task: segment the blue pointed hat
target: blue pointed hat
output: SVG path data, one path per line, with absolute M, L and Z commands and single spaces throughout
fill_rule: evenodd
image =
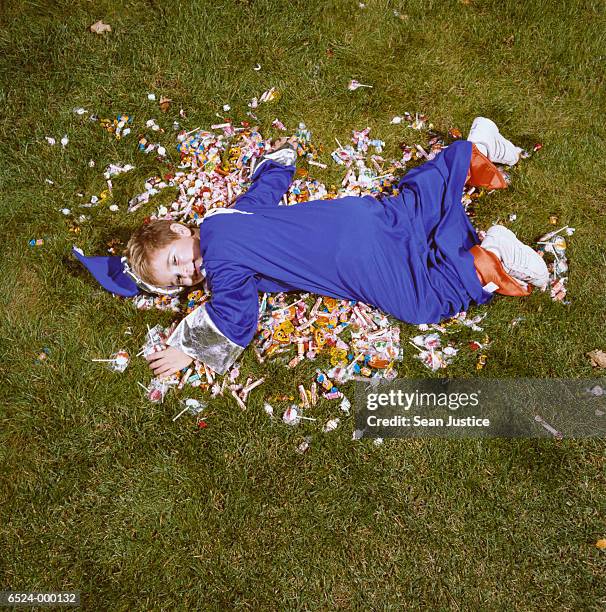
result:
M 114 256 L 92 256 L 88 257 L 83 254 L 82 250 L 74 246 L 71 251 L 77 258 L 89 271 L 103 288 L 114 294 L 126 297 L 133 297 L 143 291 L 162 295 L 177 296 L 182 290 L 181 286 L 169 289 L 154 286 L 140 279 L 132 270 L 128 264 L 126 257 Z

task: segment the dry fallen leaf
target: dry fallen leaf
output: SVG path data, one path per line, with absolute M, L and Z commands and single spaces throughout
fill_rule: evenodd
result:
M 596 542 L 596 547 L 601 550 L 606 550 L 606 539 L 601 539 Z
M 172 99 L 170 99 L 164 96 L 161 96 L 160 99 L 159 104 L 161 111 L 166 113 L 168 110 L 172 101 Z
M 104 23 L 100 20 L 90 26 L 90 31 L 97 34 L 102 34 L 106 32 L 111 32 L 112 30 L 111 26 L 107 24 Z
M 606 354 L 603 350 L 595 350 L 587 353 L 593 367 L 598 367 L 606 370 Z

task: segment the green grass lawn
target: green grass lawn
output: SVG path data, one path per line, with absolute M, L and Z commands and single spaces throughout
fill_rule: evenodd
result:
M 480 230 L 516 212 L 515 232 L 528 243 L 550 229 L 549 216 L 577 229 L 569 241 L 570 276 L 567 307 L 538 292 L 526 300 L 496 299 L 484 324 L 491 341 L 486 367 L 479 373 L 472 358 L 459 358 L 441 375 L 503 377 L 587 377 L 593 374 L 586 352 L 606 348 L 606 122 L 606 9 L 602 1 L 365 1 L 254 1 L 209 2 L 4 0 L 0 5 L 0 219 L 3 243 L 0 280 L 1 468 L 0 576 L 2 589 L 80 590 L 86 610 L 178 609 L 312 609 L 599 610 L 606 606 L 606 556 L 594 544 L 606 535 L 606 466 L 603 440 L 471 440 L 351 441 L 352 419 L 330 434 L 318 435 L 312 425 L 288 428 L 265 417 L 263 400 L 310 382 L 311 365 L 289 370 L 274 362 L 262 368 L 247 350 L 242 370 L 268 378 L 243 413 L 227 395 L 209 404 L 207 429 L 197 431 L 191 417 L 172 422 L 180 397 L 172 393 L 162 405 L 147 403 L 135 381 L 148 381 L 151 373 L 141 358 L 119 375 L 89 361 L 125 348 L 136 354 L 150 325 L 170 323 L 173 314 L 140 311 L 100 290 L 69 258 L 74 241 L 88 253 L 103 253 L 111 237 L 125 238 L 158 203 L 152 202 L 133 216 L 95 208 L 75 237 L 60 209 L 78 209 L 78 192 L 99 193 L 107 163 L 136 164 L 134 176 L 116 181 L 121 207 L 156 170 L 153 159 L 136 152 L 136 132 L 121 142 L 71 111 L 80 105 L 108 119 L 127 112 L 140 127 L 151 116 L 167 128 L 166 144 L 174 143 L 171 122 L 178 119 L 185 129 L 208 128 L 229 102 L 233 119 L 246 119 L 247 101 L 275 85 L 282 98 L 259 110 L 260 125 L 268 135 L 275 116 L 292 128 L 304 120 L 327 159 L 336 139 L 348 141 L 352 130 L 371 126 L 373 136 L 387 141 L 386 157 L 396 156 L 398 142 L 411 135 L 388 121 L 404 111 L 425 113 L 440 131 L 456 126 L 465 134 L 476 114 L 491 117 L 515 143 L 543 143 L 543 149 L 515 170 L 511 189 L 483 198 L 475 221 Z M 399 367 L 399 376 L 429 376 L 409 346 Z M 149 91 L 174 100 L 166 115 L 146 98 Z M 95 36 L 87 28 L 102 18 L 113 32 Z M 70 137 L 67 148 L 47 146 L 44 137 Z M 343 176 L 333 167 L 315 176 L 328 183 Z M 312 431 L 312 448 L 302 456 L 294 449 Z M 349 93 L 347 83 L 353 78 L 375 86 Z M 318 415 L 334 415 L 334 403 L 322 402 Z M 34 363 L 43 346 L 51 350 L 44 364 Z M 45 238 L 44 246 L 29 248 L 31 238 Z M 403 325 L 404 344 L 415 328 Z

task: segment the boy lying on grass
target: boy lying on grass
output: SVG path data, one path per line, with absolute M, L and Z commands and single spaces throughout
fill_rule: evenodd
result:
M 296 152 L 287 145 L 261 157 L 255 167 L 250 188 L 230 208 L 210 209 L 199 228 L 193 228 L 163 219 L 142 226 L 132 236 L 126 248 L 127 272 L 144 289 L 189 287 L 207 279 L 212 298 L 183 319 L 168 341 L 169 347 L 147 357 L 156 376 L 168 376 L 188 366 L 195 358 L 223 374 L 252 340 L 258 324 L 258 292 L 304 291 L 373 305 L 403 321 L 414 324 L 438 322 L 468 308 L 470 303 L 485 304 L 495 293 L 511 296 L 528 296 L 534 286 L 544 289 L 549 279 L 546 264 L 534 250 L 520 242 L 510 230 L 500 225 L 491 226 L 481 244 L 460 202 L 465 185 L 502 189 L 507 185 L 494 163 L 514 165 L 522 151 L 502 136 L 494 122 L 480 116 L 474 120 L 468 139 L 451 144 L 433 159 L 408 172 L 400 182 L 398 196 L 365 196 L 311 201 L 290 206 L 279 206 L 295 172 Z M 115 292 L 101 273 L 90 269 L 104 287 Z

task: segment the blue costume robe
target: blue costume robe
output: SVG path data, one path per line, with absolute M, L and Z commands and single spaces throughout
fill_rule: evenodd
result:
M 389 197 L 347 197 L 281 206 L 280 202 L 293 177 L 295 166 L 283 166 L 269 159 L 254 173 L 252 185 L 231 209 L 208 213 L 200 228 L 200 248 L 208 284 L 212 292 L 211 301 L 187 316 L 168 343 L 200 359 L 217 371 L 224 372 L 251 341 L 256 331 L 258 318 L 258 293 L 301 290 L 328 296 L 365 302 L 409 323 L 434 323 L 466 309 L 472 301 L 479 304 L 487 302 L 493 295 L 482 289 L 469 249 L 480 242 L 460 202 L 471 158 L 471 142 L 460 141 L 451 145 L 432 160 L 408 172 L 399 184 L 400 195 Z

